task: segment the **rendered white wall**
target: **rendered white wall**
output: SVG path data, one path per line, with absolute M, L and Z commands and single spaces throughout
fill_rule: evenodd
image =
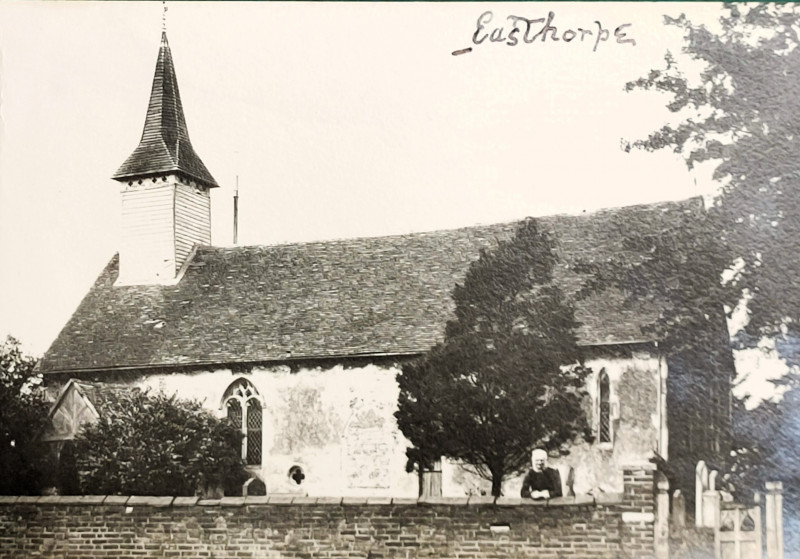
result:
M 270 493 L 295 493 L 316 496 L 388 496 L 417 497 L 418 477 L 405 471 L 407 441 L 399 431 L 394 417 L 399 389 L 395 379 L 400 370 L 398 366 L 367 365 L 355 367 L 336 366 L 292 369 L 282 364 L 270 367 L 257 367 L 246 373 L 236 373 L 224 368 L 187 373 L 165 373 L 140 376 L 133 383 L 141 387 L 201 401 L 205 407 L 221 417 L 226 416 L 222 399 L 227 387 L 240 378 L 249 380 L 260 394 L 264 407 L 263 448 L 264 460 L 259 472 Z M 612 401 L 620 412 L 614 419 L 614 440 L 612 445 L 580 443 L 567 456 L 551 460 L 551 465 L 567 464 L 575 469 L 575 493 L 594 491 L 615 492 L 621 490 L 620 472 L 623 465 L 645 461 L 658 449 L 660 417 L 659 402 L 659 360 L 651 355 L 635 354 L 632 358 L 594 359 L 586 363 L 594 372 L 588 383 L 587 413 L 595 420 L 596 377 L 604 368 L 610 379 Z M 468 473 L 459 465 L 443 460 L 443 496 L 489 494 L 490 483 Z M 505 496 L 518 496 L 522 476 L 505 482 L 503 489 Z M 300 487 L 289 479 L 288 473 L 293 464 L 302 467 L 306 477 Z

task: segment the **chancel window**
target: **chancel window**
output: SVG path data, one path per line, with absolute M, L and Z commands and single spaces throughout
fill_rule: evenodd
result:
M 262 434 L 263 416 L 260 398 L 254 386 L 245 379 L 239 379 L 230 386 L 226 392 L 225 397 L 226 416 L 234 427 L 241 431 L 243 435 L 242 448 L 242 457 L 248 465 L 260 465 L 262 461 Z
M 598 384 L 598 425 L 597 434 L 599 443 L 612 443 L 611 417 L 610 382 L 607 374 L 604 369 L 600 374 Z

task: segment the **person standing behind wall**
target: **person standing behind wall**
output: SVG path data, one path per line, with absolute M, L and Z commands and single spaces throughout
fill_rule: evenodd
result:
M 531 454 L 531 459 L 532 469 L 528 472 L 523 481 L 521 491 L 521 497 L 525 498 L 540 499 L 546 499 L 562 496 L 562 486 L 559 471 L 546 465 L 548 457 L 546 451 L 542 449 L 535 449 Z

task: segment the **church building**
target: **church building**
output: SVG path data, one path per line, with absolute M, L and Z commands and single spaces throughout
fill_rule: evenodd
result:
M 452 290 L 481 252 L 514 235 L 518 222 L 391 236 L 268 246 L 214 247 L 211 243 L 211 189 L 219 187 L 190 142 L 170 48 L 163 33 L 141 142 L 112 177 L 121 187 L 121 245 L 38 365 L 55 402 L 45 439 L 60 448 L 75 437 L 81 425 L 100 417 L 107 392 L 141 387 L 198 400 L 218 417 L 228 417 L 244 435 L 242 454 L 254 478 L 264 481 L 267 492 L 331 496 L 418 496 L 418 478 L 405 470 L 407 442 L 394 421 L 398 394 L 396 379 L 402 364 L 421 355 L 442 339 L 446 322 L 453 314 Z M 588 386 L 595 441 L 576 445 L 569 455 L 551 461 L 574 468 L 576 492 L 622 490 L 621 465 L 650 460 L 706 460 L 725 451 L 729 429 L 732 361 L 714 364 L 719 382 L 707 387 L 709 409 L 685 410 L 674 386 L 693 373 L 690 366 L 674 368 L 646 327 L 657 319 L 662 307 L 651 297 L 629 306 L 623 293 L 611 288 L 577 303 L 578 336 L 592 371 Z M 625 253 L 618 227 L 621 222 L 644 234 L 661 234 L 671 219 L 690 214 L 703 218 L 703 202 L 698 199 L 627 207 L 576 216 L 550 216 L 539 220 L 556 241 L 561 260 L 554 278 L 566 294 L 575 293 L 587 279 L 570 266 L 588 254 L 598 261 Z M 489 486 L 445 459 L 431 491 L 449 497 L 485 492 Z M 518 495 L 520 479 L 505 484 L 505 495 Z M 720 345 L 728 344 L 724 318 L 720 308 Z

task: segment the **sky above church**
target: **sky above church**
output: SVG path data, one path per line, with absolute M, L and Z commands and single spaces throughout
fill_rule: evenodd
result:
M 715 22 L 721 7 L 707 3 L 441 3 L 370 3 L 179 2 L 168 4 L 167 30 L 192 144 L 221 187 L 212 192 L 212 237 L 215 245 L 232 243 L 232 196 L 239 176 L 239 244 L 267 244 L 416 232 L 704 195 L 716 190 L 706 168 L 691 173 L 676 153 L 624 153 L 620 140 L 641 138 L 670 119 L 663 95 L 624 92 L 625 83 L 663 66 L 666 52 L 680 53 L 681 31 L 663 24 L 663 16 L 685 12 L 695 21 Z M 119 245 L 120 186 L 109 178 L 137 145 L 142 129 L 161 35 L 162 5 L 157 2 L 0 2 L 0 263 L 0 335 L 13 334 L 35 356 L 45 351 Z M 511 20 L 548 18 L 557 31 L 532 39 L 542 25 L 533 23 L 526 42 L 523 32 L 509 37 Z

